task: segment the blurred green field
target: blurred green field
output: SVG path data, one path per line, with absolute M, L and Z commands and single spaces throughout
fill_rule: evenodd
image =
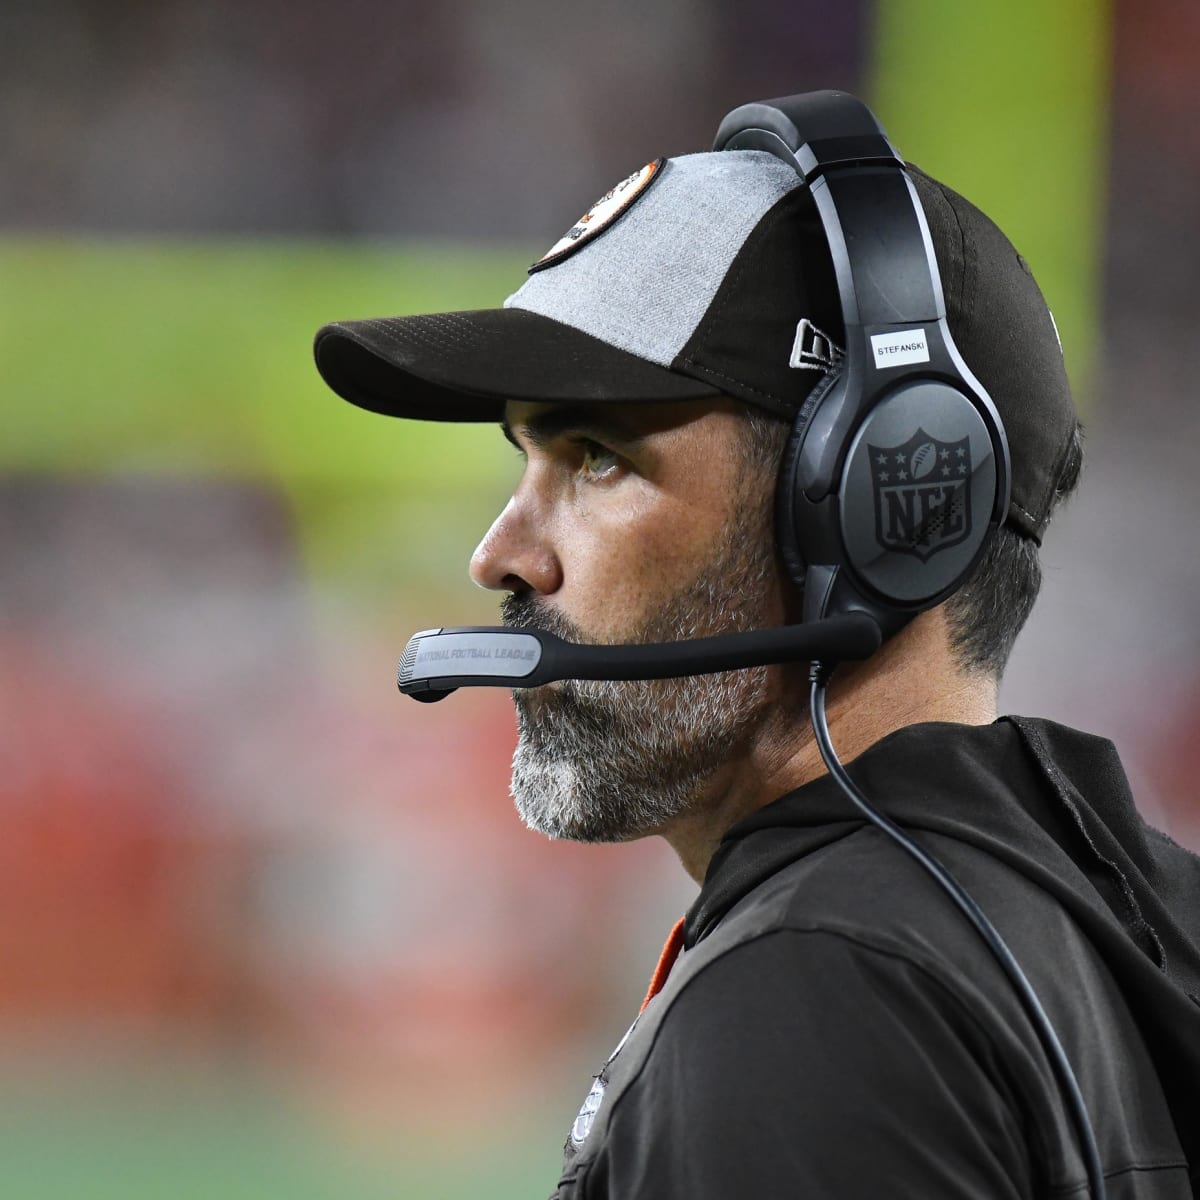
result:
M 439 478 L 437 425 L 408 426 L 404 440 L 379 437 L 379 421 L 335 400 L 312 368 L 311 340 L 319 324 L 340 318 L 495 305 L 521 282 L 529 255 L 476 248 L 221 240 L 65 239 L 0 239 L 0 321 L 5 435 L 0 444 L 0 469 L 88 472 L 158 469 L 274 476 L 290 486 L 325 483 L 400 483 L 414 490 Z M 464 471 L 486 466 L 481 444 L 456 440 Z
M 511 1114 L 499 1113 L 492 1129 L 448 1129 L 433 1138 L 397 1128 L 391 1137 L 336 1136 L 333 1124 L 299 1109 L 295 1097 L 251 1078 L 199 1081 L 184 1074 L 173 1079 L 161 1071 L 153 1075 L 78 1076 L 52 1085 L 24 1080 L 18 1090 L 11 1079 L 0 1097 L 0 1151 L 6 1200 L 346 1200 L 463 1200 L 484 1195 L 494 1200 L 524 1200 L 549 1194 L 555 1183 L 558 1163 L 555 1134 L 512 1125 Z
M 505 494 L 516 461 L 493 428 L 388 421 L 340 401 L 323 385 L 311 361 L 312 334 L 326 320 L 496 305 L 521 283 L 531 252 L 435 245 L 333 244 L 300 241 L 23 238 L 0 238 L 0 377 L 2 381 L 0 471 L 96 477 L 140 472 L 256 480 L 278 487 L 295 514 L 304 555 L 315 576 L 355 577 L 371 571 L 362 561 L 379 540 L 410 542 L 409 571 L 461 576 L 463 557 Z M 431 515 L 437 518 L 438 538 L 423 538 Z M 445 505 L 448 479 L 461 503 Z

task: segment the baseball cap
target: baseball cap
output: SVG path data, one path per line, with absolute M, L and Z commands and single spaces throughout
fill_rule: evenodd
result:
M 340 321 L 321 327 L 313 345 L 318 370 L 335 393 L 363 408 L 388 415 L 443 421 L 501 421 L 507 400 L 565 403 L 654 402 L 731 396 L 788 419 L 826 372 L 835 369 L 843 323 L 833 266 L 812 196 L 793 169 L 766 152 L 734 150 L 686 155 L 648 163 L 607 193 L 529 269 L 528 279 L 497 309 Z M 995 223 L 957 193 L 911 166 L 911 177 L 925 212 L 942 279 L 950 328 L 962 357 L 992 398 L 1007 429 L 1014 485 L 1007 524 L 1040 541 L 1075 425 L 1075 414 L 1054 321 L 1027 265 Z

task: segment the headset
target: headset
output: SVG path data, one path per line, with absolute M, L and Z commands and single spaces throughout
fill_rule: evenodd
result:
M 713 150 L 764 150 L 793 168 L 812 194 L 833 262 L 845 332 L 842 355 L 809 393 L 794 418 L 776 485 L 776 528 L 781 557 L 801 593 L 801 621 L 797 625 L 663 644 L 583 647 L 533 628 L 475 627 L 424 630 L 411 638 L 398 667 L 398 688 L 419 701 L 437 701 L 462 686 L 532 687 L 560 679 L 637 679 L 678 677 L 784 662 L 810 662 L 810 710 L 816 739 L 829 773 L 859 811 L 922 865 L 976 928 L 1015 988 L 1050 1063 L 1075 1128 L 1093 1200 L 1106 1195 L 1098 1151 L 1078 1082 L 1039 1000 L 1007 946 L 978 906 L 935 858 L 866 800 L 836 756 L 825 717 L 825 689 L 832 666 L 868 657 L 918 613 L 945 600 L 966 582 L 1008 509 L 1011 475 L 1009 448 L 996 406 L 959 354 L 948 325 L 943 289 L 926 218 L 905 165 L 867 105 L 845 92 L 823 91 L 743 105 L 721 121 Z
M 784 454 L 777 489 L 777 537 L 790 577 L 803 589 L 800 625 L 669 645 L 587 648 L 563 643 L 540 631 L 472 627 L 424 630 L 413 636 L 400 663 L 398 682 L 403 693 L 431 702 L 462 686 L 535 686 L 561 678 L 665 677 L 820 657 L 829 662 L 866 658 L 917 613 L 943 601 L 966 580 L 1009 507 L 1010 469 L 1007 441 L 996 408 L 959 353 L 949 330 L 942 288 L 926 219 L 905 166 L 867 106 L 848 93 L 825 91 L 745 105 L 724 117 L 713 149 L 766 151 L 790 165 L 811 190 L 832 257 L 846 336 L 841 362 L 821 379 L 800 407 Z
M 1010 467 L 1007 441 L 995 405 L 960 356 L 948 327 L 944 297 L 927 221 L 905 166 L 865 103 L 843 92 L 818 92 L 742 106 L 728 114 L 719 127 L 713 149 L 764 150 L 792 166 L 809 187 L 833 261 L 845 333 L 840 368 L 827 373 L 801 405 L 783 458 L 777 492 L 777 523 L 781 553 L 795 582 L 803 587 L 803 622 L 856 612 L 871 616 L 886 638 L 918 612 L 948 598 L 970 574 L 991 533 L 1003 521 L 1009 503 Z

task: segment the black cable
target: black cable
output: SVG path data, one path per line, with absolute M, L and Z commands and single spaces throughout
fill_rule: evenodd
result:
M 1013 954 L 977 903 L 938 860 L 907 835 L 903 829 L 873 807 L 850 777 L 838 758 L 830 737 L 825 711 L 826 669 L 815 660 L 810 667 L 810 712 L 814 733 L 827 770 L 853 804 L 875 825 L 904 849 L 934 878 L 976 929 L 1013 984 L 1055 1073 L 1066 1106 L 1077 1133 L 1080 1151 L 1088 1177 L 1089 1192 L 1093 1200 L 1106 1200 L 1105 1183 L 1097 1145 L 1080 1087 L 1056 1033 L 1035 992 Z

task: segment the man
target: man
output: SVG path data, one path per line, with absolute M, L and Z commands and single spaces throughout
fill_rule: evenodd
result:
M 673 680 L 570 681 L 514 691 L 519 729 L 511 788 L 526 823 L 555 837 L 614 842 L 654 834 L 665 837 L 702 890 L 668 945 L 641 1015 L 598 1073 L 568 1136 L 557 1197 L 898 1196 L 1020 1197 L 1088 1194 L 1081 1132 L 1018 993 L 976 931 L 916 863 L 860 817 L 828 774 L 810 729 L 808 668 L 772 665 Z M 372 411 L 425 419 L 498 420 L 526 462 L 519 485 L 472 558 L 472 579 L 501 593 L 504 623 L 587 643 L 655 643 L 771 628 L 800 620 L 803 597 L 781 551 L 773 493 L 793 424 L 802 425 L 843 368 L 838 283 L 810 189 L 769 153 L 736 150 L 656 161 L 615 187 L 540 260 L 502 310 L 339 323 L 318 332 L 316 361 L 328 384 Z M 996 404 L 1012 454 L 1012 503 L 964 587 L 902 626 L 870 659 L 835 670 L 827 703 L 832 740 L 860 789 L 947 866 L 991 919 L 1034 986 L 1079 1083 L 1111 1197 L 1189 1197 L 1200 1176 L 1200 862 L 1139 822 L 1112 746 L 1047 722 L 996 717 L 996 683 L 1038 590 L 1037 547 L 1056 504 L 1074 488 L 1080 464 L 1079 438 L 1053 322 L 1026 266 L 992 222 L 958 195 L 913 169 L 911 177 L 928 223 L 957 348 Z M 879 456 L 876 495 L 956 473 L 954 444 L 932 439 Z M 955 543 L 944 517 L 922 533 L 924 555 Z

